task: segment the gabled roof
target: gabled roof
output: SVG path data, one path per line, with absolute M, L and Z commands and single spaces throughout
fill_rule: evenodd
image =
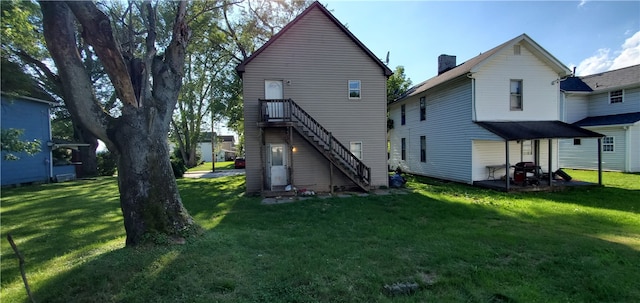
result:
M 546 139 L 561 138 L 592 138 L 603 137 L 603 135 L 580 127 L 575 125 L 569 124 L 559 121 L 511 121 L 507 122 L 503 121 L 485 121 L 476 123 L 507 141 L 520 140 Z
M 263 51 L 280 38 L 285 33 L 290 29 L 310 12 L 315 9 L 319 10 L 359 47 L 377 64 L 381 67 L 384 75 L 388 77 L 394 73 L 377 57 L 358 39 L 334 16 L 319 2 L 315 1 L 306 9 L 292 21 L 289 23 L 266 43 L 252 54 L 249 57 L 236 67 L 236 71 L 242 76 L 245 70 L 245 66 L 248 64 Z
M 581 127 L 592 126 L 615 125 L 629 125 L 634 124 L 640 121 L 640 112 L 636 112 L 630 113 L 611 115 L 599 116 L 588 117 L 574 123 L 573 124 Z
M 570 73 L 569 69 L 557 59 L 545 50 L 526 34 L 522 34 L 475 57 L 459 65 L 452 69 L 425 81 L 411 88 L 402 96 L 393 102 L 398 102 L 449 81 L 468 74 L 476 72 L 486 63 L 490 61 L 497 53 L 518 43 L 524 42 L 529 50 L 544 61 L 557 72 L 560 77 L 564 76 Z
M 640 64 L 628 67 L 619 69 L 600 73 L 586 76 L 578 77 L 578 80 L 571 80 L 572 82 L 568 84 L 563 83 L 567 80 L 561 82 L 561 89 L 565 91 L 586 91 L 583 86 L 587 86 L 590 90 L 595 92 L 600 91 L 605 91 L 635 86 L 640 86 Z M 583 83 L 581 87 L 575 87 L 573 82 L 577 82 L 579 80 Z M 572 77 L 567 79 L 568 80 L 576 77 Z

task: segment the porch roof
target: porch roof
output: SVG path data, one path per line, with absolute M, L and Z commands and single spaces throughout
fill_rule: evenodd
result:
M 583 127 L 592 126 L 615 125 L 625 125 L 634 124 L 640 121 L 640 112 L 636 112 L 634 113 L 629 113 L 613 115 L 597 116 L 588 117 L 579 121 L 575 122 L 574 125 Z
M 519 140 L 546 139 L 561 138 L 593 138 L 604 137 L 604 135 L 585 129 L 575 125 L 569 124 L 559 121 L 484 121 L 475 123 L 508 141 Z

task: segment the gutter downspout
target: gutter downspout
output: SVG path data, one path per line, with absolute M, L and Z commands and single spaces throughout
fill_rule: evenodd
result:
M 471 87 L 472 85 L 471 92 L 472 112 L 472 120 L 473 122 L 477 122 L 476 102 L 476 79 L 474 78 L 472 73 L 467 73 L 467 77 L 471 79 Z
M 625 149 L 626 149 L 625 154 L 625 172 L 630 172 L 631 170 L 631 143 L 631 139 L 630 132 L 631 134 L 630 127 L 628 126 L 624 126 L 623 128 L 625 131 L 625 140 L 626 144 Z

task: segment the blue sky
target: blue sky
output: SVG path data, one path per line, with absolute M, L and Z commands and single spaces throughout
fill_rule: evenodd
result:
M 577 75 L 587 75 L 640 63 L 640 1 L 424 1 L 324 0 L 320 0 L 343 24 L 375 54 L 383 60 L 390 51 L 389 67 L 394 70 L 397 65 L 404 65 L 407 75 L 415 84 L 435 76 L 437 72 L 437 57 L 441 54 L 455 55 L 459 64 L 519 35 L 525 33 L 571 69 L 575 66 Z

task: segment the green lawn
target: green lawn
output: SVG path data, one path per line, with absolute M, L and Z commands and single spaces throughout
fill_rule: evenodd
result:
M 410 179 L 411 194 L 400 195 L 320 199 L 312 199 L 289 204 L 260 205 L 260 198 L 243 196 L 244 178 L 240 176 L 211 179 L 182 179 L 178 181 L 185 206 L 206 231 L 200 237 L 189 239 L 185 246 L 124 248 L 124 230 L 118 201 L 116 179 L 112 178 L 2 190 L 1 302 L 27 302 L 17 261 L 6 239 L 7 233 L 11 233 L 25 257 L 27 274 L 37 302 L 640 302 L 640 174 L 604 173 L 605 187 L 580 188 L 554 193 L 502 193 L 429 179 Z M 411 294 L 391 295 L 383 286 L 402 282 L 416 282 L 420 288 Z M 594 172 L 568 171 L 574 178 L 587 181 L 598 180 Z
M 195 167 L 191 168 L 187 170 L 188 172 L 203 171 L 211 171 L 212 169 L 212 162 L 204 162 L 204 163 Z M 234 167 L 234 161 L 226 161 L 224 162 L 215 162 L 215 166 L 216 170 L 220 169 L 221 170 L 233 169 Z

